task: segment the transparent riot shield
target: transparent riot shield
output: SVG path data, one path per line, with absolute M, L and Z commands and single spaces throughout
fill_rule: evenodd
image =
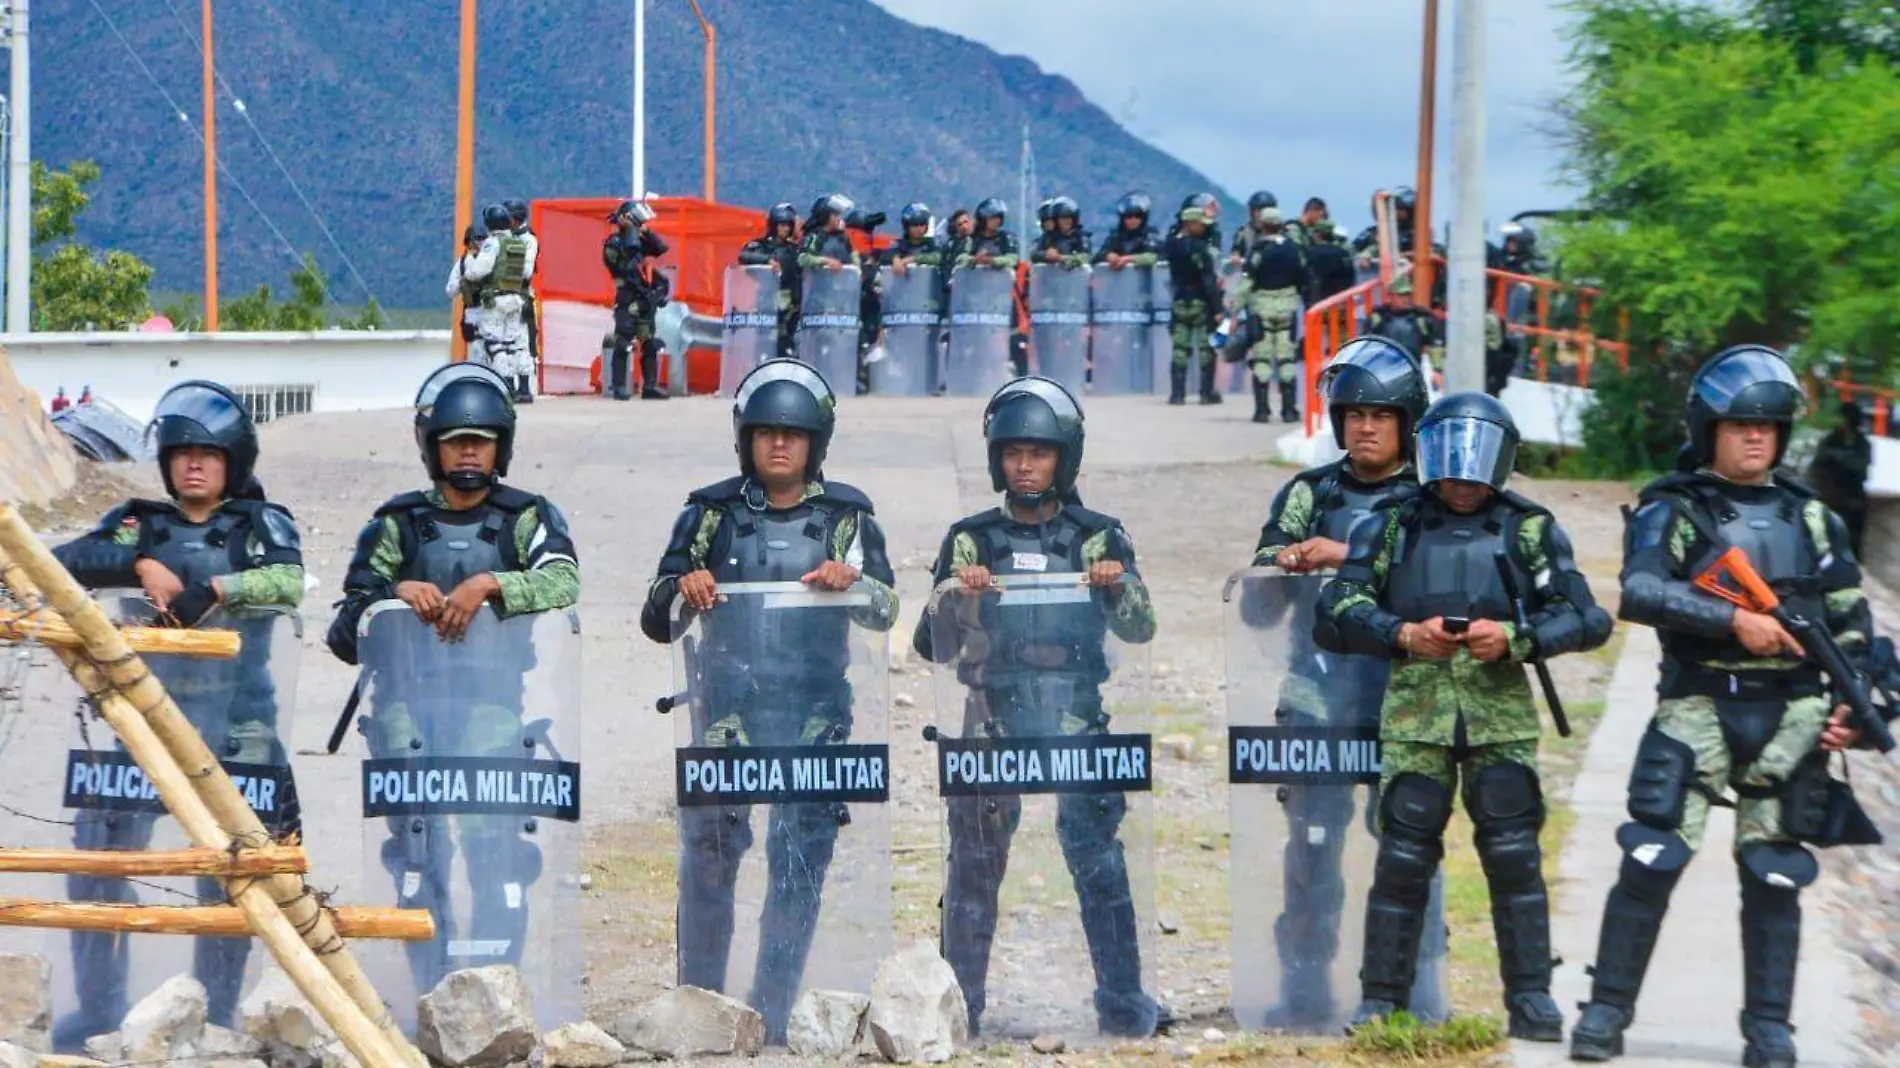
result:
M 1092 271 L 1089 267 L 1070 268 L 1052 264 L 1036 264 L 1029 270 L 1029 311 L 1037 373 L 1057 381 L 1075 395 L 1081 396 L 1085 389 L 1088 370 L 1090 282 Z
M 1149 271 L 1148 305 L 1150 310 L 1149 346 L 1148 353 L 1151 364 L 1151 393 L 1164 394 L 1168 391 L 1173 348 L 1171 331 L 1173 294 L 1170 268 L 1165 258 Z M 1190 367 L 1190 376 L 1198 375 L 1198 361 Z
M 8 845 L 132 851 L 184 849 L 192 845 L 141 771 L 56 657 L 35 650 L 18 690 L 25 718 L 8 726 L 3 743 L 12 801 L 0 811 L 0 840 Z M 231 659 L 148 654 L 142 658 L 220 761 L 274 839 L 302 832 L 289 746 L 295 705 L 301 622 L 292 608 L 219 608 L 200 622 L 198 630 L 234 630 L 240 638 L 239 654 Z M 86 1038 L 117 1029 L 128 1008 L 175 974 L 191 974 L 207 988 L 209 1021 L 229 1028 L 249 977 L 254 980 L 268 955 L 252 952 L 251 938 L 199 938 L 95 932 L 32 932 L 34 946 L 11 938 L 9 947 L 41 952 L 51 964 L 57 1043 L 75 1053 Z M 222 904 L 228 899 L 217 879 L 25 876 L 12 886 L 15 892 L 52 899 L 148 906 Z M 94 595 L 104 612 L 117 623 L 153 625 L 156 612 L 140 590 L 106 590 Z
M 358 951 L 379 992 L 407 1026 L 418 999 L 451 971 L 494 964 L 516 965 L 530 988 L 538 1021 L 545 1030 L 581 1013 L 580 862 L 582 677 L 579 616 L 570 610 L 502 617 L 484 605 L 459 641 L 445 641 L 406 605 L 393 599 L 370 606 L 359 623 L 362 704 L 358 724 L 368 743 L 360 781 L 366 901 L 432 912 L 437 932 L 431 942 L 365 942 Z
M 891 944 L 887 632 L 894 621 L 894 604 L 865 584 L 844 592 L 815 591 L 794 581 L 722 584 L 717 605 L 702 614 L 675 604 L 672 650 L 678 694 L 661 704 L 674 717 L 679 828 L 678 982 L 743 997 L 763 1015 L 770 1044 L 783 1044 L 790 1012 L 802 989 L 867 990 Z
M 1341 1030 L 1360 1001 L 1359 983 L 1366 903 L 1378 847 L 1379 716 L 1389 664 L 1380 658 L 1332 654 L 1319 650 L 1312 637 L 1317 597 L 1332 573 L 1294 574 L 1259 567 L 1230 575 L 1223 591 L 1227 678 L 1233 1010 L 1241 1027 L 1328 1034 Z M 1410 1009 L 1426 1019 L 1440 1020 L 1448 1016 L 1441 876 L 1434 884 Z
M 941 380 L 940 366 L 943 308 L 942 274 L 935 266 L 912 266 L 900 275 L 888 267 L 882 268 L 882 359 L 868 365 L 872 392 L 878 395 L 920 396 L 935 395 Z
M 1152 1026 L 1153 955 L 1142 936 L 1153 930 L 1152 714 L 1147 695 L 1153 617 L 1144 587 L 1092 590 L 1078 572 L 1000 576 L 991 590 L 971 594 L 953 580 L 938 587 L 929 608 L 931 659 L 945 665 L 932 671 L 938 792 L 945 800 L 946 851 L 941 944 L 982 1034 L 1017 1037 L 1039 1034 L 1146 1034 Z
M 739 383 L 755 366 L 777 354 L 779 323 L 778 309 L 779 275 L 769 266 L 732 265 L 726 269 L 724 279 L 725 289 L 719 396 L 735 396 Z
M 958 396 L 987 396 L 1011 378 L 1010 338 L 1013 322 L 1014 272 L 996 267 L 972 266 L 956 270 L 951 286 L 951 310 L 945 373 L 948 394 Z
M 1239 316 L 1244 308 L 1238 297 L 1243 277 L 1242 265 L 1223 260 L 1220 275 L 1223 308 L 1216 313 L 1215 325 L 1225 322 L 1232 324 L 1228 340 L 1216 356 L 1219 361 L 1218 381 L 1223 392 L 1229 394 L 1241 394 L 1252 393 L 1252 379 L 1239 336 L 1244 330 Z
M 814 268 L 802 271 L 804 291 L 797 334 L 797 358 L 816 368 L 838 397 L 850 397 L 856 394 L 860 337 L 861 279 L 859 268 L 848 266 L 836 271 Z
M 1149 305 L 1150 269 L 1134 267 L 1113 268 L 1099 267 L 1092 272 L 1091 315 L 1092 392 L 1098 396 L 1152 393 L 1156 382 L 1151 355 L 1152 312 Z M 1158 381 L 1166 383 L 1165 373 Z

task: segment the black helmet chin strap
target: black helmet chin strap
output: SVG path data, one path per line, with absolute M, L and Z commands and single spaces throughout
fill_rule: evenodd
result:
M 497 483 L 493 472 L 458 471 L 447 472 L 444 480 L 452 487 L 463 492 L 471 492 L 492 487 Z

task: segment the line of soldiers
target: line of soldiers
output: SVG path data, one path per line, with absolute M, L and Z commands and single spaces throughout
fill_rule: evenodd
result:
M 1611 632 L 1552 513 L 1508 489 L 1519 437 L 1507 409 L 1483 393 L 1452 394 L 1427 407 L 1424 373 L 1414 355 L 1381 338 L 1358 339 L 1341 351 L 1321 383 L 1342 460 L 1297 475 L 1274 501 L 1253 562 L 1295 576 L 1334 570 L 1305 621 L 1317 653 L 1391 666 L 1383 685 L 1351 699 L 1377 702 L 1383 766 L 1375 803 L 1379 853 L 1365 909 L 1358 1026 L 1414 1005 L 1431 892 L 1455 795 L 1462 795 L 1487 879 L 1511 1035 L 1558 1042 L 1565 1020 L 1550 996 L 1549 906 L 1538 836 L 1546 815 L 1536 764 L 1540 728 L 1523 666 L 1602 645 Z M 1597 1062 L 1619 1054 L 1665 910 L 1712 807 L 1737 794 L 1747 1066 L 1793 1066 L 1790 1023 L 1803 889 L 1819 876 L 1810 846 L 1865 844 L 1878 836 L 1828 769 L 1829 754 L 1859 745 L 1864 727 L 1782 618 L 1815 620 L 1866 671 L 1877 648 L 1846 526 L 1802 486 L 1776 472 L 1804 397 L 1782 356 L 1752 345 L 1715 354 L 1693 379 L 1680 470 L 1647 486 L 1628 523 L 1620 616 L 1660 631 L 1665 655 L 1655 716 L 1638 752 L 1620 844 L 1628 856 L 1605 907 L 1591 999 L 1572 1033 L 1572 1057 Z M 486 608 L 502 619 L 544 616 L 576 605 L 581 578 L 573 536 L 552 501 L 503 484 L 515 451 L 516 414 L 509 384 L 481 365 L 459 363 L 432 374 L 416 397 L 415 438 L 431 486 L 384 503 L 359 537 L 327 644 L 344 662 L 373 667 L 376 605 L 394 601 L 415 631 L 381 667 L 365 729 L 373 759 L 399 766 L 441 752 L 502 761 L 552 744 L 529 720 L 522 680 L 534 657 L 485 645 L 453 671 L 448 658 Z M 658 643 L 701 638 L 703 711 L 691 728 L 696 747 L 820 747 L 849 741 L 858 705 L 837 648 L 847 631 L 745 614 L 731 600 L 753 582 L 797 582 L 819 593 L 857 593 L 849 625 L 886 632 L 898 616 L 893 569 L 868 496 L 823 474 L 838 406 L 830 385 L 803 362 L 772 359 L 748 375 L 733 406 L 738 475 L 690 494 L 649 589 L 640 625 Z M 968 689 L 959 737 L 992 746 L 1019 738 L 1112 739 L 1107 642 L 1150 643 L 1157 619 L 1124 525 L 1081 504 L 1082 407 L 1056 382 L 1024 376 L 994 393 L 983 418 L 991 481 L 1003 502 L 951 525 L 933 571 L 952 599 L 932 602 L 912 645 Z M 141 588 L 162 621 L 187 627 L 248 606 L 295 606 L 305 585 L 296 523 L 256 482 L 257 436 L 241 401 L 222 385 L 188 381 L 161 399 L 154 423 L 168 501 L 130 501 L 57 555 L 90 588 Z M 401 904 L 434 911 L 442 937 L 408 951 L 419 991 L 470 956 L 518 964 L 530 954 L 530 893 L 553 858 L 537 822 L 476 811 L 450 821 L 423 810 L 391 812 L 381 856 Z M 1063 794 L 1055 818 L 1093 968 L 1094 1007 L 1104 1033 L 1146 1036 L 1170 1022 L 1143 986 L 1124 792 Z M 836 804 L 773 804 L 754 1001 L 780 1040 L 812 946 L 831 857 L 850 813 Z M 951 799 L 942 945 L 980 1027 L 1008 855 L 1024 809 L 1014 793 Z M 745 804 L 681 811 L 680 981 L 722 989 L 733 930 L 735 873 L 752 840 Z M 178 686 L 187 713 L 218 751 L 246 764 L 288 764 L 277 705 L 244 681 Z M 1323 847 L 1352 814 L 1316 803 L 1285 867 L 1290 942 L 1341 915 L 1336 856 Z M 123 938 L 82 932 L 72 942 L 83 1005 L 57 1029 L 66 1047 L 116 1025 L 126 994 Z M 1794 616 L 1736 607 L 1697 579 L 1736 554 L 1750 562 Z M 230 1020 L 244 954 L 204 941 L 194 969 L 212 992 L 212 1018 Z M 1075 598 L 1040 597 L 1012 617 L 987 599 L 1005 579 L 1079 575 Z M 151 824 L 108 817 L 78 821 L 79 843 L 134 848 Z M 1313 1023 L 1318 990 L 1289 980 L 1284 1019 Z M 73 895 L 124 901 L 122 881 L 86 878 Z M 470 912 L 458 916 L 451 860 L 464 854 Z
M 530 404 L 541 352 L 532 283 L 538 259 L 539 241 L 529 225 L 529 207 L 524 200 L 510 199 L 484 208 L 481 224 L 469 223 L 462 235 L 463 251 L 453 264 L 446 288 L 447 296 L 462 299 L 461 333 L 471 359 L 490 367 L 511 384 L 515 402 Z

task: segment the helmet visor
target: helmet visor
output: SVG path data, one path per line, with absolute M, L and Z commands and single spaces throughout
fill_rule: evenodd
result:
M 201 383 L 184 383 L 168 391 L 160 400 L 155 409 L 151 429 L 155 429 L 163 422 L 170 419 L 181 419 L 197 424 L 214 440 L 230 442 L 241 436 L 251 420 L 243 405 L 226 392 Z
M 1029 395 L 1043 400 L 1055 414 L 1059 421 L 1080 423 L 1083 419 L 1082 411 L 1072 395 L 1062 386 L 1050 379 L 1032 376 L 1015 379 L 998 390 L 989 403 L 988 410 L 993 413 L 1003 402 L 1017 395 Z
M 742 413 L 753 395 L 765 385 L 777 382 L 792 382 L 805 389 L 825 408 L 835 405 L 835 396 L 823 377 L 809 365 L 794 359 L 774 359 L 761 364 L 742 381 L 735 397 L 735 413 Z
M 1500 424 L 1472 417 L 1458 417 L 1436 421 L 1420 426 L 1416 450 L 1420 481 L 1427 484 L 1446 479 L 1481 483 L 1503 490 L 1514 459 L 1514 445 L 1511 434 Z
M 1343 372 L 1350 368 L 1359 370 L 1376 382 L 1382 396 L 1393 397 L 1412 379 L 1416 379 L 1420 373 L 1417 363 L 1395 344 L 1359 340 L 1348 343 L 1322 371 L 1318 381 L 1319 393 L 1331 403 L 1350 404 L 1358 390 L 1350 389 L 1336 393 Z M 1360 375 L 1345 375 L 1348 381 L 1357 378 L 1364 382 Z
M 1729 414 L 1737 397 L 1746 390 L 1761 385 L 1785 386 L 1793 404 L 1798 405 L 1802 402 L 1802 391 L 1792 369 L 1785 360 L 1767 350 L 1751 347 L 1724 354 L 1697 375 L 1692 388 L 1694 392 L 1717 417 Z M 1759 397 L 1764 391 L 1757 391 L 1753 396 Z
M 443 390 L 454 383 L 470 380 L 481 381 L 512 400 L 512 392 L 496 371 L 485 366 L 470 362 L 450 364 L 433 372 L 424 382 L 417 395 L 414 405 L 418 413 L 425 416 L 430 414 Z

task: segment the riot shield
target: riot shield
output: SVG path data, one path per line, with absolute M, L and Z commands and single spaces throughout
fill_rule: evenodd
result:
M 134 851 L 183 849 L 192 846 L 138 766 L 57 659 L 32 653 L 35 663 L 20 690 L 30 718 L 6 731 L 12 804 L 0 810 L 0 836 L 8 845 Z M 302 623 L 292 608 L 217 608 L 201 621 L 197 630 L 237 630 L 241 651 L 231 660 L 146 653 L 144 662 L 204 739 L 275 839 L 302 831 L 289 753 Z M 75 1053 L 86 1038 L 117 1029 L 128 1008 L 175 974 L 191 973 L 207 988 L 209 1021 L 230 1028 L 248 976 L 255 978 L 265 955 L 251 953 L 251 938 L 191 938 L 65 931 L 33 933 L 52 968 L 56 1043 Z M 221 904 L 228 900 L 217 879 L 123 878 L 77 875 L 21 877 L 14 890 L 46 898 L 145 906 Z M 94 596 L 108 617 L 119 623 L 151 625 L 156 613 L 140 590 L 106 590 Z
M 885 357 L 869 366 L 871 389 L 877 395 L 921 396 L 935 395 L 941 380 L 940 361 L 943 311 L 942 273 L 934 266 L 913 266 L 900 275 L 888 267 L 882 268 L 882 345 Z
M 861 279 L 859 268 L 848 266 L 836 271 L 815 268 L 802 271 L 804 290 L 797 335 L 798 358 L 817 369 L 838 397 L 850 397 L 856 394 L 860 335 Z
M 1091 590 L 1078 572 L 1000 576 L 984 593 L 965 592 L 954 579 L 939 586 L 929 607 L 931 659 L 945 665 L 932 671 L 938 792 L 945 800 L 946 851 L 941 943 L 981 1034 L 1018 1037 L 1050 1032 L 1074 1036 L 1094 1033 L 1145 1034 L 1153 1027 L 1152 1005 L 1140 991 L 1150 989 L 1155 957 L 1140 935 L 1153 930 L 1152 715 L 1147 696 L 1152 612 L 1120 617 L 1114 604 L 1145 589 Z
M 779 322 L 777 303 L 780 285 L 779 276 L 770 266 L 732 265 L 725 270 L 724 319 L 721 356 L 719 397 L 735 396 L 739 383 L 755 366 L 777 354 Z
M 1149 271 L 1148 305 L 1150 310 L 1149 345 L 1148 353 L 1151 364 L 1151 394 L 1165 394 L 1169 388 L 1173 344 L 1171 335 L 1173 291 L 1170 267 L 1164 258 Z M 1195 362 L 1190 368 L 1190 377 L 1198 375 L 1198 352 L 1194 357 Z
M 1152 393 L 1157 381 L 1166 383 L 1166 374 L 1156 380 L 1151 353 L 1152 312 L 1149 306 L 1150 269 L 1131 267 L 1116 269 L 1102 267 L 1093 271 L 1091 282 L 1091 353 L 1093 362 L 1092 393 L 1099 396 Z
M 360 785 L 366 901 L 432 912 L 437 936 L 429 942 L 368 942 L 358 951 L 379 992 L 407 1026 L 417 1000 L 452 970 L 509 963 L 522 971 L 543 1029 L 579 1017 L 581 988 L 579 906 L 581 786 L 581 639 L 577 613 L 553 611 L 502 618 L 484 605 L 459 641 L 445 641 L 401 601 L 370 605 L 359 625 L 362 709 L 358 724 L 368 743 Z
M 958 396 L 988 396 L 1011 378 L 1010 339 L 1013 322 L 1014 272 L 997 267 L 973 266 L 956 270 L 951 283 L 951 314 L 945 376 L 948 394 Z
M 1252 392 L 1252 379 L 1243 348 L 1237 348 L 1243 325 L 1239 320 L 1243 307 L 1239 297 L 1243 274 L 1242 265 L 1224 260 L 1220 274 L 1223 308 L 1217 311 L 1215 323 L 1230 322 L 1232 326 L 1227 345 L 1218 350 L 1218 378 L 1223 392 L 1230 394 L 1246 394 Z M 1229 348 L 1236 348 L 1235 356 L 1231 361 L 1227 357 Z
M 1036 264 L 1029 270 L 1029 308 L 1036 373 L 1055 380 L 1078 397 L 1085 391 L 1088 370 L 1090 281 L 1092 272 L 1089 267 L 1069 268 L 1051 264 Z
M 744 997 L 765 1019 L 768 1042 L 782 1045 L 791 1009 L 804 989 L 867 990 L 891 943 L 887 640 L 895 607 L 866 584 L 841 592 L 814 591 L 794 581 L 722 584 L 717 605 L 702 614 L 675 604 L 672 651 L 678 694 L 662 704 L 674 717 L 679 831 L 678 982 Z
M 1227 679 L 1233 1011 L 1242 1027 L 1333 1034 L 1344 1027 L 1358 1003 L 1366 901 L 1376 860 L 1380 709 L 1389 665 L 1384 659 L 1321 652 L 1312 639 L 1315 603 L 1331 573 L 1294 574 L 1259 567 L 1230 575 L 1223 592 Z M 1440 1020 L 1448 1016 L 1441 875 L 1434 885 L 1410 1009 L 1425 1019 Z

